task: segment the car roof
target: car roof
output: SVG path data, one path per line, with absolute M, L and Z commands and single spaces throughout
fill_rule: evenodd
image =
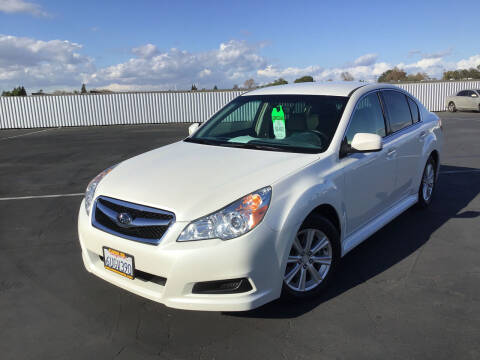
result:
M 342 82 L 313 82 L 270 86 L 251 91 L 242 95 L 242 96 L 265 95 L 284 95 L 288 94 L 297 95 L 317 95 L 340 96 L 349 96 L 355 90 L 368 84 L 370 89 L 372 84 L 361 82 L 346 81 Z

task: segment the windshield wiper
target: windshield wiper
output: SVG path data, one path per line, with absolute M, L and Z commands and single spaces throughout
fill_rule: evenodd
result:
M 188 138 L 184 139 L 185 142 L 189 142 L 201 144 L 212 145 L 218 145 L 223 143 L 221 142 L 212 140 L 193 138 Z

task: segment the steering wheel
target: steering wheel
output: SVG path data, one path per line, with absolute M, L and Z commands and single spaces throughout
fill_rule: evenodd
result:
M 321 132 L 317 130 L 310 130 L 308 131 L 316 135 L 320 138 L 321 141 L 323 146 L 324 146 L 329 143 L 329 138 L 324 134 Z

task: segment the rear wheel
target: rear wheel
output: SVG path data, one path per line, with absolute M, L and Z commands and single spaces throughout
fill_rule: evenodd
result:
M 435 188 L 436 182 L 436 163 L 434 159 L 430 157 L 427 162 L 423 173 L 422 180 L 420 186 L 418 195 L 419 199 L 418 203 L 419 203 L 420 207 L 425 208 L 429 206 L 432 200 L 433 194 Z
M 454 112 L 458 111 L 457 110 L 454 102 L 453 101 L 449 103 L 448 106 L 448 111 L 453 113 Z
M 288 258 L 283 281 L 283 292 L 287 297 L 294 298 L 305 298 L 317 295 L 320 292 L 327 286 L 338 264 L 340 257 L 340 241 L 338 232 L 331 222 L 322 216 L 316 214 L 312 214 L 307 218 L 298 232 L 292 244 Z

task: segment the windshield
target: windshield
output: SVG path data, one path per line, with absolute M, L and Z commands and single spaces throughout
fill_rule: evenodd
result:
M 333 137 L 349 97 L 306 95 L 259 95 L 257 96 L 240 96 L 224 107 L 190 137 L 186 141 L 212 145 L 249 148 L 264 150 L 315 153 L 320 153 L 327 149 Z

